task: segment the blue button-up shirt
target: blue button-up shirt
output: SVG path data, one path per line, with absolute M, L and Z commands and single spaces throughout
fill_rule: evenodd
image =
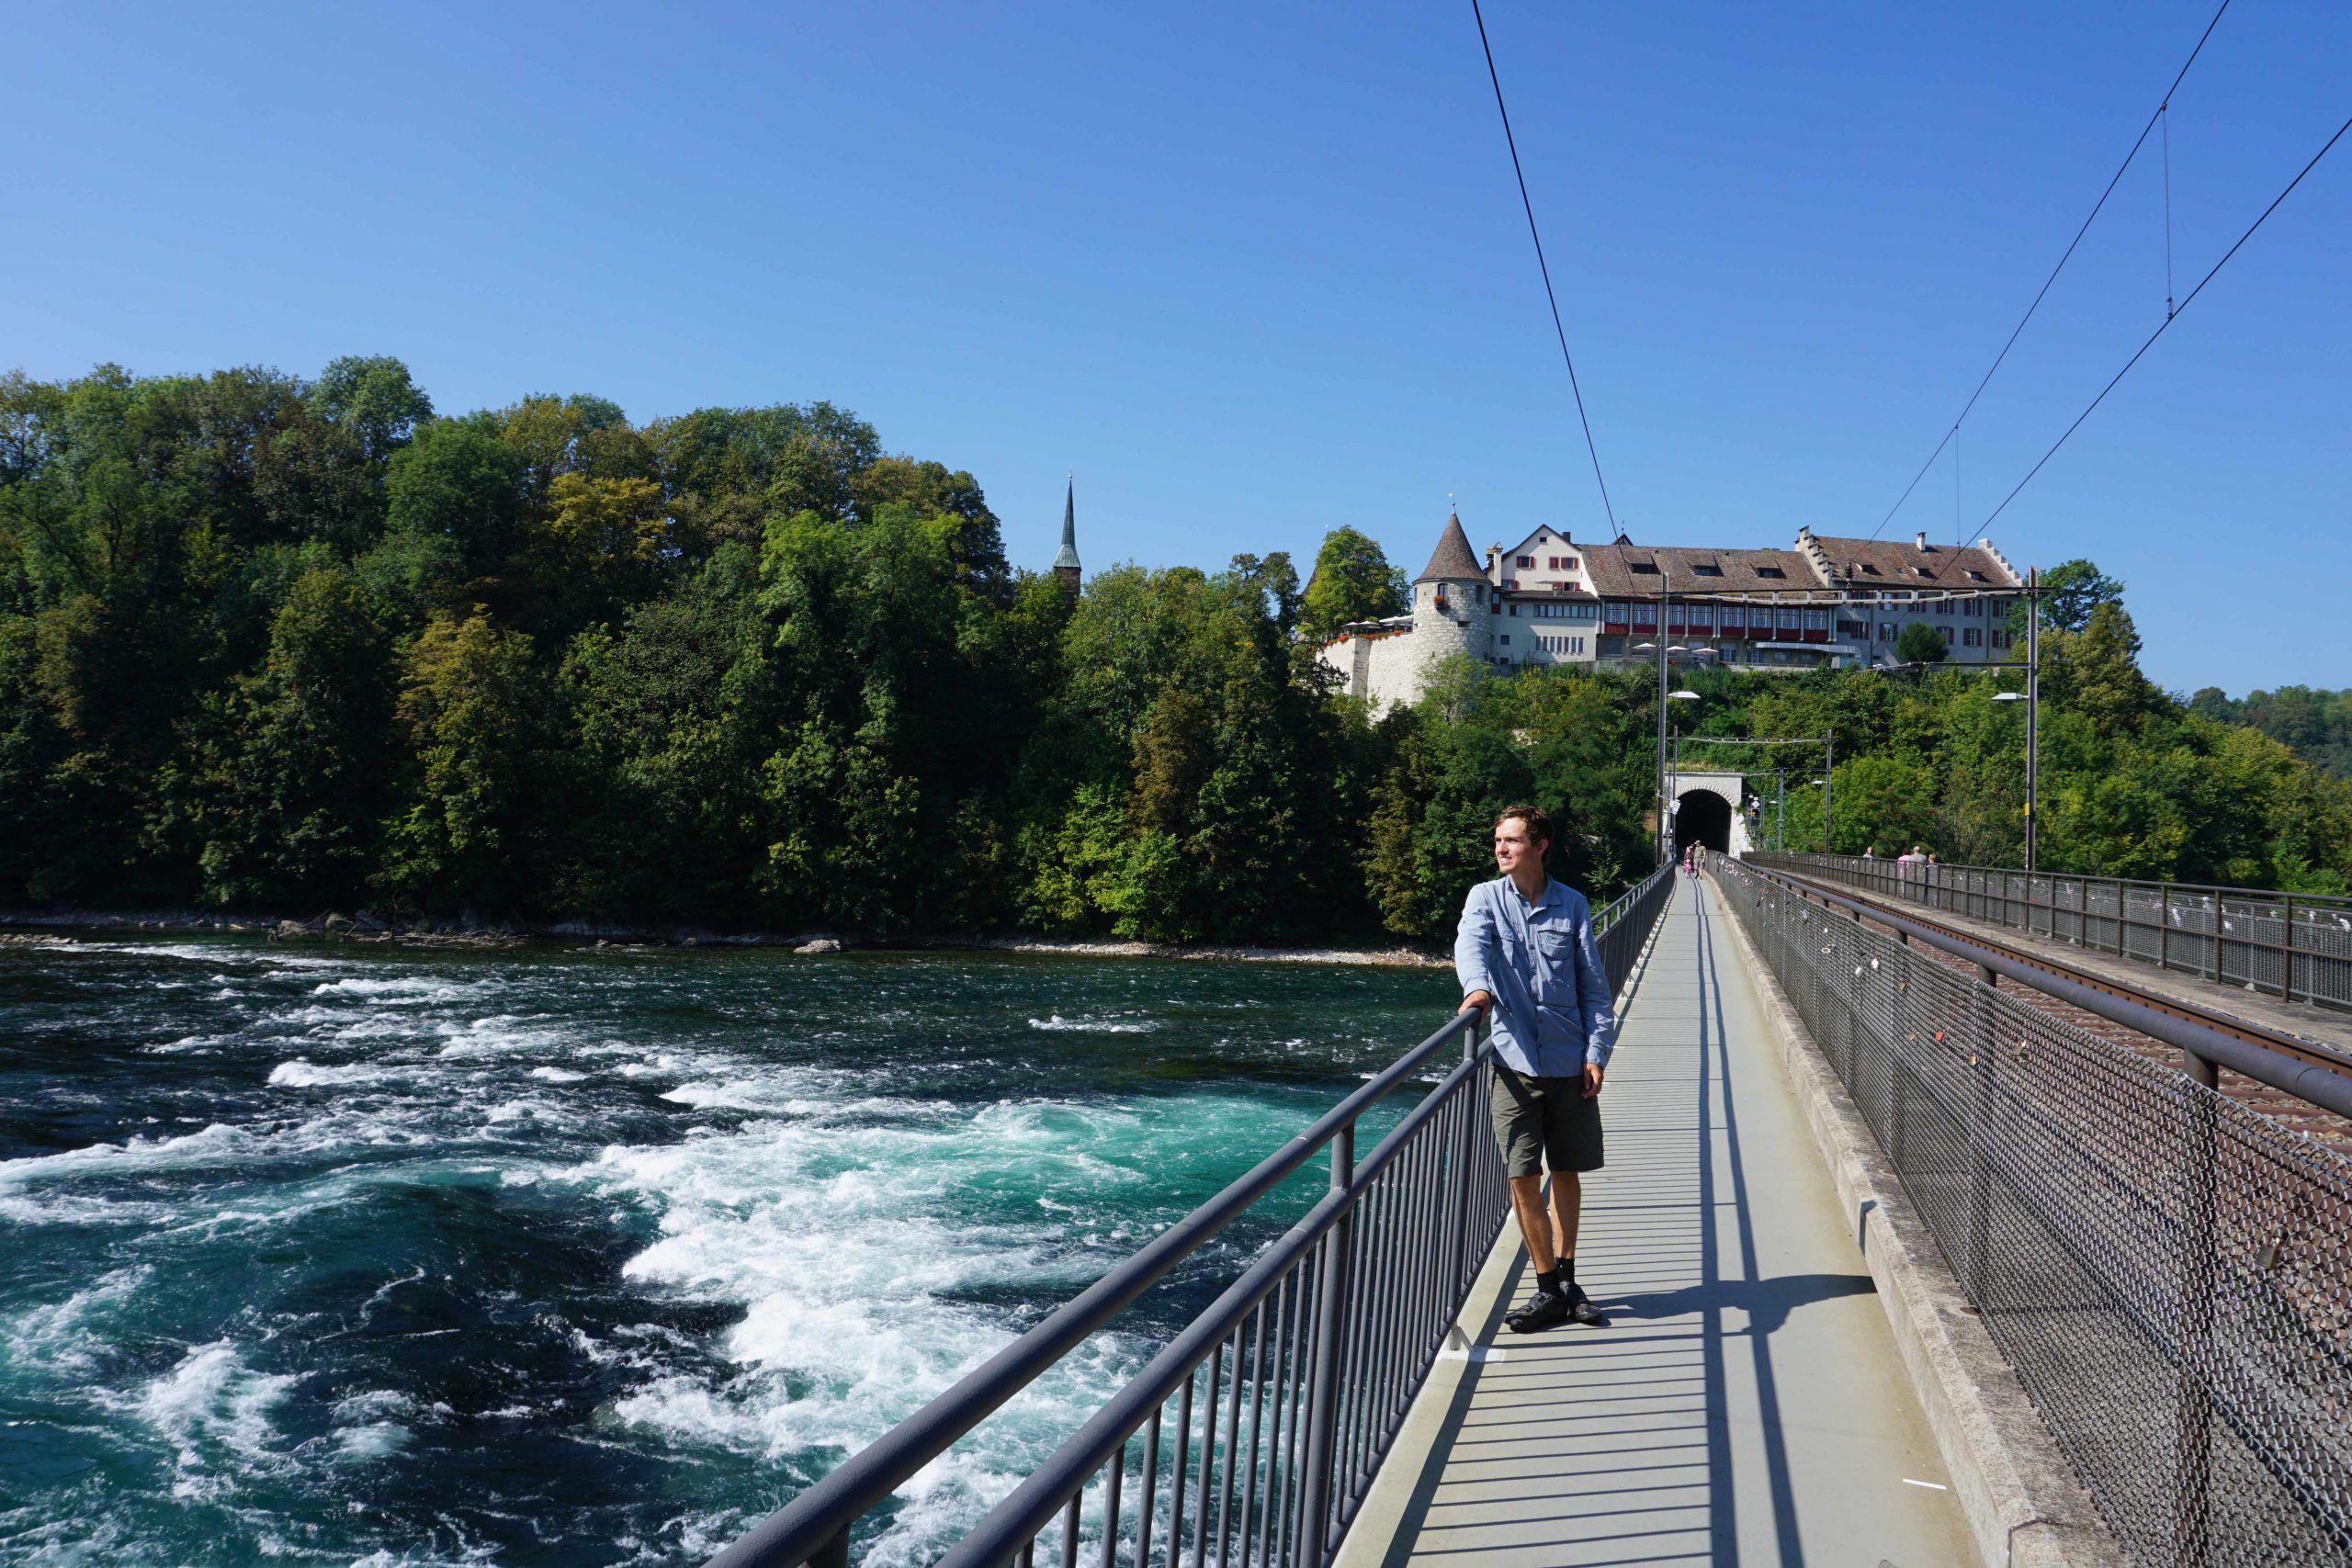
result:
M 1521 1074 L 1541 1077 L 1578 1077 L 1588 1062 L 1605 1066 L 1614 1046 L 1613 997 L 1596 946 L 1589 902 L 1581 894 L 1553 879 L 1536 900 L 1528 900 L 1507 876 L 1471 888 L 1457 930 L 1454 957 L 1464 996 L 1483 989 L 1496 998 L 1490 1023 L 1498 1058 Z

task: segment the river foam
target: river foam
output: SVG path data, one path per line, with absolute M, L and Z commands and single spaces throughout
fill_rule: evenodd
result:
M 0 1001 L 0 1395 L 28 1425 L 1 1460 L 0 1561 L 186 1562 L 694 1562 L 955 1382 L 1148 1236 L 1286 1138 L 1370 1065 L 1359 1044 L 1321 1032 L 1329 1005 L 1296 973 L 1029 958 L 925 956 L 808 965 L 781 953 L 306 956 L 231 941 L 53 944 L 0 953 L 36 983 Z M 859 1551 L 876 1568 L 925 1562 L 1074 1427 L 1143 1360 L 1169 1325 L 1148 1303 L 1116 1333 L 1098 1337 L 899 1491 Z M 1186 1268 L 1193 1297 L 1238 1268 L 1265 1227 L 1213 1245 Z M 1353 972 L 1340 989 L 1420 985 Z

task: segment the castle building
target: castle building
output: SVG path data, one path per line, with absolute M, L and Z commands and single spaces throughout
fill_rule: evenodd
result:
M 1067 480 L 1065 513 L 1060 547 L 1051 569 L 1068 591 L 1074 594 L 1080 591 L 1082 574 L 1075 542 L 1074 502 L 1074 475 Z
M 1923 532 L 1908 543 L 1818 536 L 1803 527 L 1790 550 L 1636 546 L 1624 536 L 1606 545 L 1578 544 L 1564 530 L 1541 526 L 1508 548 L 1498 542 L 1478 557 L 1455 514 L 1450 516 L 1428 564 L 1412 583 L 1410 610 L 1402 615 L 1349 625 L 1317 650 L 1347 693 L 1383 706 L 1417 702 L 1433 664 L 1463 656 L 1491 671 L 1654 659 L 1661 621 L 1675 658 L 1737 668 L 1893 665 L 1903 626 L 1922 620 L 1945 636 L 1949 663 L 1985 663 L 2008 659 L 2007 609 L 2025 579 L 1987 539 L 1961 547 L 1931 544 Z

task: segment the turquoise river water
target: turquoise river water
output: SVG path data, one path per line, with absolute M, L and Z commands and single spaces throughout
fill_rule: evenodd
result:
M 1253 1162 L 1443 1019 L 1453 988 L 1443 971 L 1012 955 L 542 949 L 466 955 L 95 934 L 0 949 L 0 1564 L 684 1564 L 697 1561 L 906 1414 Z M 1315 1168 L 907 1488 L 862 1546 L 876 1568 L 920 1563 L 1010 1485 L 1306 1202 L 1322 1177 Z

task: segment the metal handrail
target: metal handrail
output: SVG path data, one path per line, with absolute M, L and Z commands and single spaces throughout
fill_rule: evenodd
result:
M 2352 1010 L 2352 897 L 2049 872 L 1808 853 L 1756 852 L 1745 857 L 1753 863 L 1831 878 L 1878 894 L 2060 940 L 2175 972 L 2330 1009 Z
M 2309 1055 L 2293 1055 L 2075 981 L 1887 910 L 1792 878 L 1749 856 L 1743 869 L 1792 894 L 1889 927 L 1907 941 L 1934 946 L 1974 964 L 1984 976 L 2001 976 L 2175 1047 L 2204 1062 L 2222 1066 L 2340 1115 L 2352 1117 L 2352 1062 L 2308 1047 Z
M 1480 1043 L 1365 1159 L 1350 1169 L 1299 1223 L 1266 1248 L 1250 1269 L 1034 1473 L 939 1560 L 934 1568 L 984 1568 L 1005 1560 L 1016 1546 L 1044 1531 L 1066 1505 L 1072 1491 L 1119 1452 L 1146 1420 L 1192 1377 L 1212 1350 L 1243 1324 L 1274 1289 L 1351 1211 L 1399 1153 L 1477 1073 L 1492 1052 L 1490 1044 Z M 1309 1505 L 1306 1516 L 1313 1519 L 1322 1511 Z
M 1245 1174 L 1120 1263 L 963 1379 L 850 1458 L 712 1558 L 707 1568 L 845 1568 L 851 1528 L 924 1466 L 962 1438 L 1287 1179 L 1326 1145 L 1351 1145 L 1359 1117 L 1419 1072 L 1440 1049 L 1458 1038 L 1475 1040 L 1479 1014 L 1456 1015 Z M 1645 933 L 1670 888 L 1671 868 L 1662 868 L 1594 916 L 1594 926 L 1613 988 L 1633 957 L 1623 938 Z

